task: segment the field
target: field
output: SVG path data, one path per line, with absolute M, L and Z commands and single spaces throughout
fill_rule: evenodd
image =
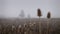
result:
M 45 18 L 41 18 L 40 21 L 38 18 L 34 18 L 28 19 L 27 18 L 25 19 L 13 18 L 3 18 L 5 19 L 0 19 L 0 34 L 60 34 L 60 18 L 52 18 L 49 20 Z

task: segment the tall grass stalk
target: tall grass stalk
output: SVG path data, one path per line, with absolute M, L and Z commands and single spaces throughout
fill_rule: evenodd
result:
M 49 27 L 50 19 L 51 15 L 50 12 L 48 12 L 47 17 L 48 18 L 47 21 L 47 34 L 49 34 Z
M 39 16 L 39 34 L 41 34 L 41 26 L 40 17 L 42 16 L 41 11 L 38 7 L 37 13 L 38 15 L 36 16 Z
M 39 34 L 41 34 L 41 25 L 40 16 L 39 19 Z

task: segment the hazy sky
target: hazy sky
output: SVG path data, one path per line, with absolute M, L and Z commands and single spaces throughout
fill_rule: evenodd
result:
M 32 17 L 37 17 L 37 9 L 40 8 L 42 12 L 42 17 L 45 18 L 46 18 L 47 12 L 50 11 L 52 16 L 50 17 L 56 18 L 60 18 L 60 0 L 0 0 L 0 17 L 3 17 L 1 16 L 6 17 L 19 17 L 19 15 L 22 9 L 23 10 L 24 10 L 26 16 L 26 18 L 29 13 L 31 16 Z

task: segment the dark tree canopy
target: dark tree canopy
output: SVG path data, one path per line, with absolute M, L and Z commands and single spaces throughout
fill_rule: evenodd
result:
M 37 12 L 37 13 L 39 17 L 43 15 L 41 15 L 41 11 L 38 7 Z

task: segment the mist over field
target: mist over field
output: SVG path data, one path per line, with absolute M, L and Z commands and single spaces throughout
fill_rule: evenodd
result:
M 0 0 L 0 34 L 60 34 L 60 0 Z
M 37 18 L 37 9 L 40 8 L 43 16 L 40 17 L 45 18 L 46 18 L 47 13 L 50 11 L 52 15 L 51 14 L 51 18 L 60 18 L 60 14 L 59 16 L 60 12 L 60 0 L 0 0 L 0 17 L 7 18 L 15 17 L 19 17 L 19 15 L 21 12 L 21 10 L 23 10 L 25 14 L 25 18 L 27 18 L 27 15 L 30 14 L 31 16 L 31 18 Z
M 0 30 L 1 32 L 0 33 L 3 33 L 4 34 L 8 33 L 8 34 L 18 34 L 19 33 L 19 34 L 25 34 L 25 31 L 27 34 L 40 34 L 40 29 L 41 29 L 41 34 L 47 34 L 47 27 L 49 26 L 49 28 L 48 28 L 48 34 L 60 34 L 60 18 L 51 18 L 48 22 L 48 19 L 47 18 L 40 18 L 40 21 L 39 18 L 31 18 L 29 19 L 30 18 L 20 19 L 20 18 L 3 18 L 3 19 L 0 19 Z M 47 26 L 47 24 L 49 25 Z M 40 28 L 41 25 L 41 28 Z M 21 31 L 20 28 L 21 28 Z M 41 23 L 41 24 L 40 24 Z M 49 24 L 48 23 L 49 23 Z M 23 29 L 22 29 L 23 28 Z M 40 28 L 40 29 L 39 28 Z M 12 30 L 13 29 L 13 30 Z M 5 31 L 4 30 L 5 30 Z M 19 32 L 18 32 L 19 31 Z

